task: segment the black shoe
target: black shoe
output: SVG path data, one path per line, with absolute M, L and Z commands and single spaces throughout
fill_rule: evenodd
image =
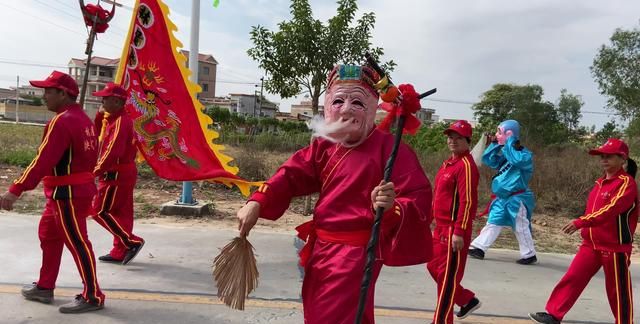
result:
M 545 324 L 560 324 L 561 322 L 553 317 L 553 316 L 545 312 L 538 312 L 536 313 L 529 313 L 529 317 L 533 320 L 534 323 Z
M 463 319 L 467 317 L 473 312 L 481 307 L 482 305 L 478 298 L 475 297 L 465 305 L 461 307 L 460 308 L 456 315 L 458 319 Z
M 522 258 L 516 261 L 518 264 L 525 265 L 529 265 L 537 263 L 538 260 L 537 259 L 536 255 L 526 258 Z
M 100 256 L 98 259 L 103 262 L 120 263 L 122 263 L 123 260 L 116 259 L 109 254 L 105 254 L 107 255 Z
M 69 314 L 74 313 L 81 313 L 98 310 L 102 309 L 105 305 L 87 301 L 80 295 L 76 295 L 75 299 L 71 302 L 67 304 L 62 305 L 59 309 L 60 312 Z
M 35 282 L 30 285 L 24 286 L 21 291 L 22 294 L 25 299 L 30 300 L 37 301 L 42 303 L 49 304 L 53 301 L 54 295 L 54 289 L 45 289 L 39 288 Z
M 123 260 L 122 259 L 122 264 L 125 265 L 127 264 L 134 259 L 142 248 L 144 246 L 145 242 L 143 239 L 142 241 L 139 245 L 132 248 L 128 249 Z
M 468 255 L 476 259 L 483 260 L 485 256 L 485 252 L 483 250 L 476 248 L 472 248 L 468 250 Z

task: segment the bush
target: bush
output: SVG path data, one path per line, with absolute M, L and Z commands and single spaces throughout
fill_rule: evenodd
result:
M 35 150 L 27 148 L 19 148 L 19 149 L 7 151 L 3 151 L 0 155 L 0 162 L 8 164 L 17 166 L 24 167 L 28 166 L 35 156 L 36 152 Z

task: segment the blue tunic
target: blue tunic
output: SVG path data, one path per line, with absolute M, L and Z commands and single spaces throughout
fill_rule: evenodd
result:
M 532 152 L 525 148 L 517 149 L 513 145 L 516 139 L 512 136 L 507 139 L 506 145 L 500 145 L 496 143 L 491 143 L 483 153 L 482 161 L 486 165 L 498 171 L 492 181 L 492 191 L 496 197 L 490 205 L 489 212 L 488 223 L 501 226 L 508 226 L 515 227 L 515 219 L 522 202 L 527 210 L 527 217 L 530 221 L 535 204 L 533 192 L 528 188 L 528 184 L 532 176 L 533 170 L 533 165 Z

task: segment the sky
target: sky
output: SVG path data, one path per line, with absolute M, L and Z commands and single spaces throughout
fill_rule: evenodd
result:
M 437 87 L 438 93 L 422 103 L 423 107 L 433 108 L 441 118 L 473 119 L 471 105 L 496 83 L 537 84 L 544 88 L 546 100 L 556 102 L 562 88 L 581 96 L 584 102 L 582 125 L 600 127 L 615 116 L 605 109 L 606 98 L 600 94 L 589 69 L 600 46 L 607 44 L 616 28 L 630 29 L 640 26 L 640 0 L 611 0 L 606 2 L 590 0 L 464 0 L 456 1 L 414 0 L 363 0 L 358 2 L 359 14 L 373 11 L 377 19 L 371 42 L 385 49 L 384 60 L 392 59 L 398 64 L 392 76 L 396 83 L 412 83 L 420 92 Z M 69 58 L 83 58 L 87 32 L 76 0 L 0 0 L 0 87 L 16 86 L 16 76 L 20 76 L 20 85 L 27 84 L 27 80 L 44 78 L 53 68 L 65 71 Z M 216 90 L 216 95 L 221 96 L 231 93 L 252 93 L 264 72 L 245 52 L 253 46 L 248 35 L 252 26 L 260 25 L 275 31 L 279 22 L 290 19 L 289 0 L 221 0 L 218 9 L 212 6 L 213 0 L 201 1 L 199 52 L 213 55 L 219 63 Z M 131 18 L 134 0 L 119 0 L 125 7 L 118 8 L 109 30 L 97 40 L 93 55 L 119 59 Z M 171 11 L 170 18 L 178 27 L 177 38 L 189 49 L 191 0 L 165 0 Z M 324 21 L 336 14 L 337 3 L 327 0 L 310 0 L 315 17 Z M 290 105 L 304 98 L 282 99 L 273 94 L 265 94 L 269 99 L 280 103 L 281 111 L 289 111 Z

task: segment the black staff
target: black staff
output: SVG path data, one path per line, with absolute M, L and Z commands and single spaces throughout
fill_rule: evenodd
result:
M 361 283 L 358 307 L 355 324 L 361 324 L 367 297 L 375 260 L 375 248 L 379 239 L 379 230 L 384 211 L 382 207 L 377 207 L 370 239 L 367 245 L 367 258 L 364 270 L 363 278 Z M 401 114 L 397 120 L 394 143 L 393 147 L 384 169 L 384 181 L 387 182 L 390 180 L 393 167 L 404 128 L 405 118 L 405 114 Z M 368 52 L 365 56 L 369 65 L 383 78 L 386 74 Z M 436 92 L 435 88 L 419 95 L 419 99 L 424 98 Z M 396 104 L 400 103 L 402 99 L 398 97 Z M 387 77 L 391 85 L 390 78 Z M 399 108 L 402 109 L 401 105 Z

